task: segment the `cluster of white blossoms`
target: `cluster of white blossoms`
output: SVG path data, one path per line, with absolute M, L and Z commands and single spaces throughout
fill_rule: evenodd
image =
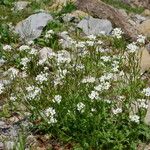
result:
M 29 93 L 24 97 L 29 100 L 33 100 L 38 96 L 39 96 L 40 93 L 41 95 L 41 89 L 38 87 L 32 86 L 28 86 L 30 87 L 26 87 L 26 91 Z
M 57 54 L 56 58 L 58 65 L 61 64 L 66 63 L 70 63 L 71 61 L 71 57 L 69 52 L 65 50 L 61 50 L 63 51 L 59 51 Z
M 49 120 L 48 121 L 49 124 L 53 124 L 58 122 L 57 121 L 55 117 L 56 113 L 55 109 L 51 107 L 50 107 L 44 111 L 46 116 L 46 118 L 47 116 Z
M 60 95 L 55 95 L 53 100 L 51 101 L 58 103 L 59 105 L 62 99 L 62 96 Z
M 51 38 L 54 33 L 54 31 L 52 30 L 50 30 L 46 32 L 45 37 L 46 39 Z
M 34 48 L 31 48 L 31 51 L 30 49 L 29 54 L 33 55 L 37 55 L 38 54 L 38 50 Z
M 129 117 L 132 122 L 139 123 L 140 121 L 140 117 L 137 115 L 130 115 Z
M 19 47 L 19 51 L 25 51 L 30 49 L 31 48 L 27 45 L 23 45 Z
M 4 71 L 4 75 L 9 75 L 11 79 L 12 80 L 18 76 L 19 72 L 19 70 L 13 67 L 9 68 L 5 73 Z
M 138 107 L 141 108 L 147 109 L 148 107 L 148 101 L 145 99 L 139 99 L 137 100 L 138 104 Z
M 120 113 L 122 113 L 122 108 L 115 108 L 117 109 L 112 109 L 113 114 L 116 115 Z
M 84 104 L 81 102 L 80 101 L 77 105 L 77 110 L 82 113 L 84 112 L 85 104 Z
M 48 81 L 48 73 L 45 73 L 41 72 L 40 74 L 36 76 L 35 80 L 40 84 L 43 84 L 43 82 Z
M 99 98 L 99 93 L 96 91 L 91 91 L 91 93 L 87 96 L 92 100 L 98 100 Z
M 84 78 L 84 80 L 83 78 L 81 82 L 84 83 L 93 83 L 97 80 L 96 79 L 95 77 L 88 76 Z
M 0 94 L 2 94 L 3 93 L 5 88 L 3 83 L 0 83 Z
M 27 67 L 27 65 L 30 61 L 30 59 L 26 57 L 24 57 L 23 59 L 22 57 L 20 64 L 23 65 L 23 69 L 26 69 Z
M 111 57 L 109 56 L 102 56 L 101 59 L 102 60 L 105 62 L 111 61 Z
M 146 95 L 144 96 L 150 96 L 150 87 L 146 88 L 144 88 L 142 92 L 144 94 Z
M 123 31 L 122 32 L 121 28 L 115 28 L 114 30 L 113 28 L 112 35 L 112 36 L 118 38 L 116 39 L 120 39 L 122 37 Z
M 12 50 L 12 47 L 9 45 L 4 45 L 3 48 L 4 51 L 8 51 Z
M 135 42 L 128 44 L 127 47 L 128 52 L 132 53 L 136 52 L 139 48 L 136 44 Z
M 142 35 L 138 35 L 137 40 L 137 42 L 141 44 L 145 44 L 146 37 Z

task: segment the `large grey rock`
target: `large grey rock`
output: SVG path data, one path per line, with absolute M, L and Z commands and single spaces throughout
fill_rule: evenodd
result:
M 22 39 L 27 40 L 25 41 L 30 41 L 35 39 L 39 37 L 41 34 L 43 29 L 47 24 L 48 22 L 53 20 L 53 18 L 50 14 L 46 13 L 37 13 L 39 14 L 34 14 L 30 16 L 24 20 L 18 23 L 15 28 L 16 33 L 18 33 Z
M 26 8 L 29 3 L 30 5 L 30 2 L 24 1 L 17 1 L 19 2 L 15 2 L 14 6 L 14 10 L 18 11 L 22 10 Z
M 76 26 L 79 28 L 81 28 L 86 35 L 94 34 L 95 35 L 99 35 L 104 32 L 104 33 L 108 35 L 112 30 L 113 29 L 112 26 L 111 22 L 109 20 L 105 19 L 99 19 L 91 17 L 88 17 L 80 21 L 78 25 Z

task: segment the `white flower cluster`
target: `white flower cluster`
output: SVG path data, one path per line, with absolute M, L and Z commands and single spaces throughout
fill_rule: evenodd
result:
M 46 32 L 45 37 L 46 39 L 51 38 L 54 33 L 54 31 L 52 30 L 50 30 Z
M 139 123 L 140 121 L 140 117 L 137 115 L 130 115 L 129 117 L 132 122 Z
M 22 51 L 30 50 L 30 47 L 27 45 L 23 45 L 19 47 L 19 50 Z
M 84 112 L 85 104 L 84 104 L 81 102 L 80 101 L 77 105 L 77 110 L 82 113 Z
M 143 89 L 142 93 L 146 95 L 144 96 L 150 96 L 150 87 Z
M 57 57 L 57 61 L 58 65 L 61 64 L 66 63 L 70 63 L 71 61 L 71 57 L 69 52 L 65 50 L 61 50 L 63 51 L 59 51 L 56 57 Z
M 26 87 L 26 90 L 28 93 L 25 98 L 30 99 L 28 100 L 33 100 L 34 99 L 41 93 L 41 89 L 38 87 L 32 86 L 28 86 L 30 87 Z
M 113 28 L 112 35 L 112 36 L 118 38 L 116 39 L 120 39 L 122 37 L 123 31 L 122 32 L 121 28 L 115 28 L 114 30 Z
M 51 124 L 57 123 L 57 121 L 55 117 L 56 113 L 55 109 L 51 107 L 45 110 L 45 114 L 48 118 L 49 116 L 49 120 L 48 123 Z
M 12 47 L 9 45 L 4 45 L 3 48 L 4 51 L 8 51 L 12 50 Z
M 148 103 L 146 99 L 139 99 L 137 100 L 138 104 L 138 107 L 141 108 L 147 109 L 148 107 Z
M 135 42 L 128 44 L 127 47 L 128 52 L 133 53 L 137 51 L 139 47 L 137 46 Z
M 145 44 L 146 37 L 142 35 L 138 35 L 137 40 L 137 42 L 141 44 Z
M 113 114 L 116 115 L 120 113 L 122 113 L 122 108 L 115 108 L 117 109 L 112 109 Z
M 9 68 L 5 73 L 4 71 L 4 75 L 9 75 L 12 80 L 18 76 L 19 72 L 19 70 L 13 67 Z
M 53 102 L 57 102 L 59 104 L 61 101 L 62 100 L 62 96 L 60 95 L 55 95 L 53 101 Z
M 91 91 L 91 92 L 88 96 L 91 100 L 95 100 L 93 99 L 98 100 L 99 98 L 99 93 L 96 91 Z
M 88 76 L 86 77 L 80 82 L 85 83 L 94 83 L 96 81 L 95 77 Z
M 6 61 L 7 60 L 5 60 L 2 58 L 0 58 L 0 67 L 3 66 Z
M 41 84 L 46 81 L 48 81 L 48 77 L 47 79 L 48 75 L 48 73 L 42 73 L 44 72 L 40 73 L 40 74 L 36 76 L 35 80 L 40 84 Z
M 27 67 L 27 65 L 30 61 L 30 59 L 26 57 L 24 57 L 23 59 L 22 57 L 20 64 L 23 65 L 23 69 L 26 69 Z

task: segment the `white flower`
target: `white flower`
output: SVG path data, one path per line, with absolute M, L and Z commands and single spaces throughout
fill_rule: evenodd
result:
M 85 83 L 94 83 L 96 79 L 95 78 L 95 77 L 88 76 L 86 77 L 80 82 Z
M 147 109 L 148 108 L 148 104 L 146 100 L 144 99 L 139 99 L 137 100 L 138 102 L 138 107 L 141 108 Z
M 14 79 L 16 76 L 17 78 L 17 76 L 19 72 L 19 70 L 15 68 L 12 67 L 10 68 L 6 71 L 6 74 L 9 74 L 11 79 Z
M 23 65 L 24 70 L 25 69 L 28 63 L 29 61 L 30 63 L 30 59 L 26 57 L 24 58 L 22 58 L 20 64 Z
M 70 53 L 64 50 L 60 51 L 59 51 L 56 57 L 57 57 L 57 60 L 58 64 L 65 63 L 70 63 L 71 62 L 71 58 Z
M 57 123 L 57 119 L 53 117 L 50 117 L 50 121 L 49 119 L 48 123 L 51 124 Z
M 22 51 L 29 50 L 31 48 L 27 45 L 23 45 L 19 47 L 19 50 Z
M 42 73 L 38 75 L 37 75 L 35 80 L 39 83 L 41 84 L 45 81 L 48 81 L 48 77 L 47 79 L 48 74 L 46 73 Z
M 135 42 L 132 43 L 127 45 L 127 48 L 129 52 L 133 53 L 138 50 L 138 47 Z
M 17 98 L 16 97 L 11 95 L 10 99 L 11 101 L 15 101 Z
M 33 86 L 28 86 L 30 87 L 26 87 L 26 89 L 28 93 L 26 97 L 24 97 L 30 100 L 34 99 L 41 93 L 41 89 L 37 87 Z
M 94 46 L 94 41 L 86 41 L 86 44 L 89 46 Z
M 29 45 L 33 45 L 34 43 L 34 41 L 28 41 L 27 44 Z
M 137 115 L 130 115 L 129 117 L 132 122 L 139 123 L 141 121 L 139 119 L 141 118 Z
M 121 113 L 122 113 L 122 108 L 116 108 L 118 109 L 114 109 L 112 110 L 113 114 L 116 114 L 114 115 Z
M 143 89 L 142 93 L 144 93 L 146 97 L 147 96 L 150 96 L 150 87 Z
M 8 51 L 9 51 L 13 48 L 9 45 L 4 45 L 3 48 L 3 50 Z
M 54 35 L 54 31 L 52 30 L 50 30 L 46 32 L 45 38 L 51 38 L 52 36 L 53 33 Z
M 99 93 L 97 91 L 93 91 L 88 95 L 91 100 L 97 99 L 95 100 L 99 99 Z
M 102 56 L 101 59 L 105 62 L 107 62 L 111 60 L 111 57 L 109 56 Z
M 122 32 L 121 28 L 115 28 L 112 32 L 113 37 L 115 37 L 119 39 L 122 37 L 123 31 Z
M 0 94 L 2 94 L 5 88 L 4 89 L 4 84 L 2 83 L 0 83 Z
M 84 112 L 85 104 L 84 104 L 81 102 L 80 101 L 77 105 L 77 110 L 81 112 Z
M 94 35 L 90 35 L 86 37 L 89 38 L 91 40 L 95 40 L 96 38 L 96 36 Z
M 138 43 L 145 44 L 145 41 L 146 37 L 142 35 L 138 35 L 137 40 Z
M 60 95 L 55 95 L 54 98 L 54 102 L 57 102 L 59 104 L 61 102 L 62 98 L 62 96 Z
M 33 48 L 32 48 L 30 52 L 28 53 L 32 55 L 37 55 L 38 51 L 37 49 Z
M 56 113 L 55 109 L 51 107 L 49 107 L 49 108 L 45 110 L 45 114 L 47 117 L 52 116 L 53 117 Z

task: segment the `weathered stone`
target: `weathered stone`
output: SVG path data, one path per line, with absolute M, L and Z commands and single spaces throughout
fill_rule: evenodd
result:
M 99 19 L 91 17 L 88 17 L 80 21 L 78 25 L 76 26 L 79 28 L 81 28 L 86 35 L 91 35 L 91 34 L 95 35 L 99 35 L 103 33 L 107 34 L 107 35 L 111 33 L 109 32 L 111 32 L 113 28 L 112 29 L 112 25 L 110 21 L 106 19 Z
M 150 101 L 149 103 L 146 115 L 144 119 L 145 124 L 150 125 Z
M 18 23 L 15 28 L 16 33 L 18 33 L 22 39 L 26 40 L 24 41 L 29 41 L 33 40 L 37 38 L 41 35 L 43 28 L 47 25 L 48 21 L 54 20 L 53 19 L 53 18 L 50 14 L 44 13 L 37 13 L 39 14 L 34 14 L 30 16 L 24 20 Z
M 150 16 L 150 10 L 149 9 L 145 9 L 143 13 L 143 15 L 148 16 Z
M 19 11 L 25 9 L 28 5 L 29 3 L 30 5 L 30 2 L 24 1 L 17 1 L 19 2 L 15 2 L 14 6 L 14 10 Z
M 150 55 L 147 49 L 148 48 L 143 48 L 145 47 L 141 48 L 139 52 L 139 56 L 138 56 L 140 60 L 140 64 L 139 64 L 141 69 L 141 73 L 143 73 L 148 70 L 150 69 Z
M 150 19 L 143 21 L 142 23 L 138 25 L 138 30 L 143 34 L 146 36 L 150 36 Z

